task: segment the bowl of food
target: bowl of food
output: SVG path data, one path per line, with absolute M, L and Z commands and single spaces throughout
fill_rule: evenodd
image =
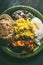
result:
M 41 51 L 43 47 L 43 17 L 41 13 L 35 9 L 31 7 L 27 6 L 23 6 L 22 5 L 18 6 L 15 6 L 8 9 L 3 12 L 0 16 L 0 48 L 5 52 L 11 56 L 14 57 L 19 58 L 23 58 L 21 59 L 26 58 L 27 58 L 31 57 L 35 55 Z

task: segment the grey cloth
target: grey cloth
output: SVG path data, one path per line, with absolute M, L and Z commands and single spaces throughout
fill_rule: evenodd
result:
M 19 5 L 25 5 L 30 6 L 38 10 L 43 14 L 43 0 L 3 0 L 5 1 L 1 0 L 0 1 L 0 13 L 7 9 L 8 8 L 12 6 Z

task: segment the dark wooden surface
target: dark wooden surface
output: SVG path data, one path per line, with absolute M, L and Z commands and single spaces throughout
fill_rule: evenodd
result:
M 22 60 L 14 58 L 11 57 L 7 55 L 0 49 L 0 65 L 43 65 L 43 50 L 37 55 L 31 58 L 26 59 L 24 60 L 25 59 Z M 0 0 L 0 13 L 1 13 L 8 8 L 15 5 L 27 5 L 33 7 L 38 10 L 43 14 L 43 0 Z

